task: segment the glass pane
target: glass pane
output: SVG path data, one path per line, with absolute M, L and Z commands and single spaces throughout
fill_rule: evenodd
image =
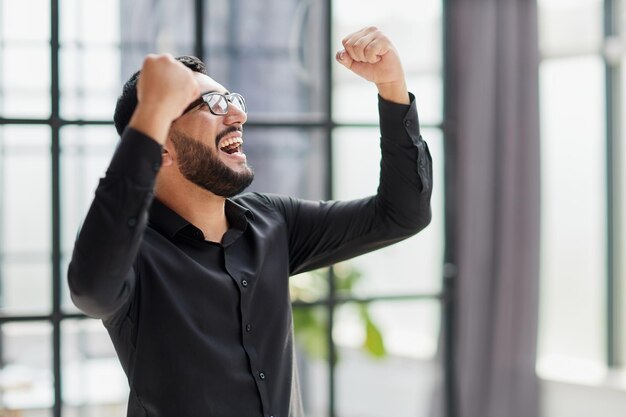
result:
M 9 41 L 33 41 L 40 43 L 49 39 L 50 35 L 50 1 L 46 0 L 3 0 L 0 4 L 0 40 Z
M 365 22 L 376 22 L 376 26 L 387 34 L 396 47 L 402 60 L 409 88 L 416 96 L 422 123 L 439 124 L 442 118 L 442 86 L 441 82 L 442 60 L 442 2 L 438 0 L 425 0 L 417 2 L 413 0 L 391 0 L 385 2 L 385 7 L 381 8 L 377 0 L 358 1 L 354 0 L 333 2 L 334 23 L 332 48 L 341 49 L 341 40 L 348 34 L 363 27 Z M 340 65 L 333 63 L 333 117 L 340 122 L 378 122 L 376 88 Z
M 51 240 L 50 211 L 51 205 L 50 154 L 50 128 L 38 126 L 11 126 L 0 128 L 0 254 L 2 258 L 0 265 L 0 308 L 3 314 L 23 314 L 27 312 L 48 312 L 50 307 L 50 260 Z
M 61 2 L 62 8 L 60 28 L 61 32 L 60 68 L 61 113 L 64 118 L 93 119 L 111 119 L 117 97 L 121 92 L 119 39 L 120 35 L 119 20 L 119 2 L 112 0 L 92 2 L 65 0 Z
M 593 53 L 600 53 L 603 43 L 603 0 L 580 0 L 576 1 L 564 0 L 539 0 L 539 32 L 540 50 L 544 56 L 554 56 Z
M 427 124 L 431 125 L 440 124 L 443 120 L 443 82 L 441 73 L 436 73 L 417 75 L 407 75 L 407 83 L 410 91 L 414 94 L 420 123 L 423 125 Z
M 354 76 L 353 79 L 336 84 L 333 91 L 333 108 L 334 116 L 338 122 L 367 123 L 378 123 L 379 119 L 378 112 L 378 98 L 376 88 L 365 81 Z M 434 73 L 418 75 L 406 77 L 409 90 L 415 97 L 420 123 L 433 125 L 442 122 L 443 86 L 440 73 Z
M 339 346 L 337 370 L 337 392 L 339 416 L 377 417 L 382 416 L 407 417 L 428 417 L 432 404 L 432 398 L 439 372 L 434 356 L 437 347 L 440 305 L 435 301 L 413 301 L 409 302 L 378 302 L 363 306 L 349 304 L 339 308 L 336 315 L 336 326 L 333 333 L 333 338 Z
M 63 417 L 116 417 L 125 415 L 129 391 L 127 379 L 120 365 L 108 334 L 100 321 L 96 320 L 66 320 L 62 325 L 62 361 L 63 383 Z
M 251 117 L 263 119 L 267 115 L 292 116 L 302 114 L 322 116 L 324 106 L 324 90 L 325 46 L 323 40 L 324 2 L 292 0 L 267 0 L 260 2 L 252 2 L 245 0 L 222 0 L 207 2 L 205 49 L 209 72 L 213 78 L 230 90 L 240 92 L 246 97 Z
M 308 303 L 321 301 L 328 297 L 328 280 L 329 272 L 328 268 L 323 268 L 312 271 L 302 273 L 290 278 L 289 284 L 291 300 L 298 302 L 306 302 Z M 342 288 L 350 282 L 349 269 L 343 268 L 347 273 L 342 276 L 336 276 L 337 282 L 337 287 L 341 287 L 341 284 L 344 284 Z
M 181 0 L 173 2 L 147 0 L 119 1 L 121 56 L 121 79 L 124 83 L 132 74 L 141 68 L 145 55 L 152 53 L 169 53 L 174 56 L 193 53 L 194 48 L 193 41 L 194 22 L 193 11 L 194 0 Z M 117 93 L 121 93 L 121 87 Z
M 47 45 L 43 44 L 37 44 L 28 46 L 20 45 L 16 45 L 6 46 L 3 51 L 3 63 L 2 80 L 5 88 L 10 91 L 39 92 L 50 88 L 50 78 L 48 62 L 49 60 L 49 51 Z
M 0 291 L 0 314 L 7 315 L 48 314 L 51 309 L 51 267 L 49 261 L 49 256 L 45 257 L 38 255 L 18 257 L 14 256 L 7 256 L 0 269 L 2 276 Z
M 119 139 L 113 126 L 92 126 L 86 127 L 68 126 L 61 129 L 61 210 L 63 270 L 65 275 L 77 233 L 91 203 L 99 180 L 104 175 Z M 65 279 L 63 279 L 63 306 L 70 310 L 75 310 L 69 296 Z
M 326 142 L 323 131 L 314 129 L 274 128 L 244 128 L 244 148 L 249 164 L 255 172 L 255 179 L 249 191 L 269 192 L 310 199 L 323 199 L 327 173 L 326 150 Z
M 60 0 L 60 8 L 62 12 L 59 14 L 60 22 L 59 26 L 61 43 L 66 44 L 68 43 L 108 45 L 112 46 L 120 41 L 120 0 L 101 0 L 94 2 L 79 0 Z
M 0 128 L 0 220 L 2 224 L 0 231 L 1 252 L 17 253 L 30 252 L 50 252 L 50 209 L 51 205 L 50 152 L 50 128 L 39 126 L 8 126 Z
M 443 145 L 441 133 L 437 130 L 423 129 L 422 134 L 429 146 L 433 160 L 434 191 L 431 203 L 433 215 L 431 224 L 417 235 L 397 244 L 348 261 L 349 267 L 360 275 L 352 290 L 353 294 L 364 295 L 374 295 L 439 291 L 441 285 L 444 239 L 443 220 Z M 334 199 L 350 199 L 359 198 L 374 194 L 378 187 L 380 171 L 380 142 L 378 129 L 342 129 L 336 129 L 333 139 L 333 147 Z
M 92 47 L 88 48 L 82 47 L 68 46 L 61 48 L 60 54 L 61 78 L 60 82 L 61 88 L 61 115 L 67 119 L 87 119 L 112 120 L 117 98 L 121 92 L 122 81 L 119 74 L 120 62 L 120 51 L 115 47 Z M 93 69 L 97 69 L 95 77 Z
M 604 68 L 600 57 L 583 58 L 544 61 L 540 71 L 541 105 L 542 167 L 541 305 L 540 315 L 539 370 L 565 375 L 576 373 L 587 376 L 604 363 L 606 321 L 604 312 L 605 300 L 606 212 L 604 94 Z
M 327 416 L 328 404 L 328 342 L 327 331 L 328 315 L 325 307 L 294 307 L 293 313 L 297 364 L 304 410 L 307 417 L 320 417 Z
M 0 46 L 0 113 L 7 118 L 39 118 L 48 117 L 50 113 L 50 59 L 49 44 L 37 43 L 22 44 L 8 43 Z
M 47 323 L 11 323 L 1 325 L 0 343 L 2 354 L 2 362 L 0 372 L 0 382 L 2 393 L 0 408 L 3 416 L 42 417 L 52 417 L 52 407 L 54 399 L 53 382 L 53 376 L 51 366 L 51 326 Z

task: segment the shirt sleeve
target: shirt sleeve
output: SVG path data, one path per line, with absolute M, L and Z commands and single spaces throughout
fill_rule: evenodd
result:
M 322 267 L 392 244 L 416 234 L 430 223 L 431 215 L 430 200 L 432 192 L 432 163 L 427 144 L 421 137 L 414 96 L 410 93 L 410 105 L 387 102 L 379 96 L 379 107 L 381 142 L 381 164 L 379 186 L 375 196 L 349 201 L 310 201 L 278 196 L 267 196 L 268 202 L 284 214 L 287 225 L 289 240 L 290 273 L 295 274 Z
M 148 220 L 148 210 L 153 198 L 154 183 L 161 163 L 161 145 L 142 133 L 131 128 L 126 128 L 104 177 L 100 180 L 92 203 L 76 240 L 68 271 L 68 282 L 72 299 L 81 310 L 92 317 L 108 319 L 127 306 L 135 287 L 136 275 L 133 267 Z

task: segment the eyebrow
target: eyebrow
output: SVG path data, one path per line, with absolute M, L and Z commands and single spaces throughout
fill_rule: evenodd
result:
M 192 102 L 185 108 L 181 114 L 181 116 L 187 113 L 199 105 L 204 102 L 202 95 L 200 97 Z
M 231 93 L 227 90 L 223 92 L 218 90 L 209 90 L 207 91 L 203 92 L 200 94 L 200 98 L 201 97 L 207 94 L 212 93 L 216 93 L 228 95 Z
M 211 90 L 205 91 L 201 93 L 199 98 L 195 101 L 201 100 L 204 95 L 212 93 L 216 93 L 226 95 L 230 95 L 231 93 L 231 92 L 227 90 L 223 91 L 217 90 L 213 89 L 215 90 Z

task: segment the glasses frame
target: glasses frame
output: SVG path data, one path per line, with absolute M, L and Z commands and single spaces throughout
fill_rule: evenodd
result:
M 192 102 L 183 112 L 181 116 L 189 112 L 201 104 L 206 103 L 209 110 L 213 115 L 219 116 L 223 116 L 228 114 L 231 105 L 232 105 L 247 114 L 247 109 L 246 105 L 245 100 L 241 94 L 235 93 L 229 93 L 209 92 L 203 94 L 197 99 Z M 222 113 L 214 111 L 212 107 L 209 103 L 210 98 L 214 96 L 218 96 L 222 99 L 226 101 L 226 111 Z M 242 103 L 242 107 L 239 107 L 234 101 L 238 99 Z

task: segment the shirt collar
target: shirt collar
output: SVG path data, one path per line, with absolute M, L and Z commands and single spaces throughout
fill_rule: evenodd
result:
M 149 221 L 150 225 L 169 238 L 173 238 L 178 232 L 190 223 L 157 199 L 155 198 L 151 206 L 149 214 Z
M 159 200 L 155 198 L 150 209 L 149 216 L 150 225 L 166 236 L 171 239 L 184 230 L 189 230 L 193 236 L 200 240 L 204 240 L 202 232 L 196 227 L 173 210 L 168 207 Z M 254 219 L 253 213 L 248 209 L 242 206 L 230 199 L 226 199 L 225 208 L 225 212 L 232 229 L 237 229 L 242 232 L 245 230 L 249 219 Z

